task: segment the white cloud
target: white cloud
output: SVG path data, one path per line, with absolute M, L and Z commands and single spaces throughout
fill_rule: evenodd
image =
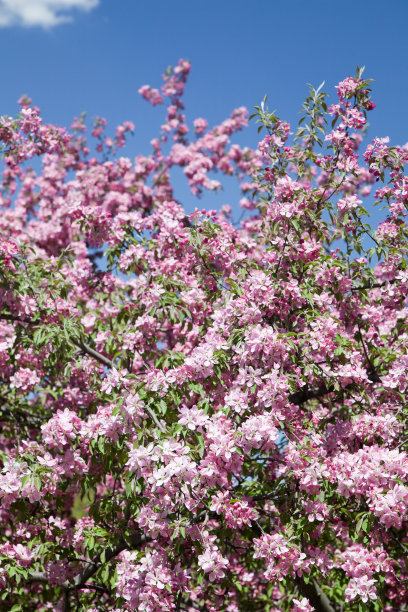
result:
M 99 0 L 0 0 L 0 27 L 17 26 L 33 27 L 37 26 L 49 28 L 62 23 L 72 21 L 72 9 L 88 11 L 94 8 L 99 4 Z

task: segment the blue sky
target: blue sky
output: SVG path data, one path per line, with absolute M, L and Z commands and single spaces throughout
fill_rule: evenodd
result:
M 2 87 L 0 114 L 14 115 L 17 111 L 16 101 L 23 92 L 30 95 L 48 122 L 69 126 L 74 116 L 86 110 L 90 119 L 98 115 L 106 117 L 112 128 L 126 119 L 133 121 L 136 129 L 126 153 L 131 155 L 150 152 L 149 140 L 155 136 L 164 118 L 162 107 L 152 108 L 136 93 L 142 84 L 159 85 L 162 71 L 181 57 L 191 60 L 192 69 L 185 97 L 187 115 L 190 121 L 199 116 L 207 118 L 211 124 L 221 121 L 236 107 L 244 105 L 251 109 L 267 94 L 270 107 L 295 126 L 308 81 L 317 86 L 325 79 L 331 101 L 335 99 L 334 84 L 349 74 L 354 74 L 356 65 L 366 65 L 366 76 L 374 78 L 373 97 L 378 107 L 371 113 L 369 137 L 389 135 L 394 145 L 408 142 L 407 100 L 408 96 L 408 39 L 406 32 L 408 17 L 408 2 L 404 0 L 260 0 L 254 2 L 239 0 L 68 0 L 0 0 L 0 48 L 2 60 Z M 255 146 L 257 139 L 254 124 L 237 139 L 240 143 Z M 216 206 L 228 201 L 227 194 L 217 196 Z M 191 199 L 187 189 L 182 195 Z

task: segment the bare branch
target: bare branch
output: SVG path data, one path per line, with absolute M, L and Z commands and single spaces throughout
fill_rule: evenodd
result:
M 108 358 L 98 352 L 84 342 L 80 340 L 72 339 L 72 341 L 76 346 L 103 365 L 113 369 L 116 365 Z
M 147 411 L 156 425 L 160 430 L 163 433 L 165 433 L 165 429 L 161 424 L 152 410 L 148 405 L 144 405 L 143 408 L 143 409 Z
M 301 594 L 308 599 L 309 603 L 313 606 L 316 612 L 335 612 L 335 610 L 332 606 L 329 599 L 323 592 L 316 581 L 314 579 L 307 583 L 306 583 L 302 577 L 296 577 L 295 582 Z

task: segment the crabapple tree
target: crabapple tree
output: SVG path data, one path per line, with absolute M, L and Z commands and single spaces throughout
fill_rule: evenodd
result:
M 286 611 L 403 610 L 408 597 L 408 467 L 407 400 L 408 334 L 406 297 L 408 286 L 406 210 L 408 206 L 408 178 L 404 176 L 408 146 L 391 146 L 385 137 L 362 146 L 367 112 L 375 108 L 362 70 L 338 84 L 336 102 L 328 107 L 323 89 L 310 89 L 297 132 L 261 104 L 255 111 L 262 139 L 255 151 L 233 143 L 235 133 L 247 124 L 247 110 L 239 108 L 213 129 L 200 117 L 193 122 L 191 139 L 181 99 L 191 64 L 183 60 L 164 74 L 161 89 L 143 86 L 139 92 L 149 103 L 166 108 L 165 121 L 149 155 L 132 159 L 118 155 L 134 125 L 126 121 L 109 137 L 105 119 L 96 119 L 88 142 L 84 117 L 75 120 L 70 130 L 44 124 L 36 107 L 25 96 L 17 118 L 1 117 L 0 134 L 3 158 L 0 198 L 0 393 L 1 397 L 0 558 L 1 610 L 164 611 Z M 222 176 L 236 176 L 243 195 L 239 202 L 244 218 L 234 223 L 230 206 L 187 214 L 175 197 L 172 182 L 173 167 L 182 168 L 193 195 L 222 188 Z M 381 204 L 386 210 L 383 223 L 370 225 L 365 205 Z

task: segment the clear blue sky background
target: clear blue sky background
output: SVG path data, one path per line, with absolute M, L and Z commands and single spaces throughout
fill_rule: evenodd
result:
M 162 70 L 183 56 L 193 63 L 185 98 L 188 120 L 201 116 L 207 118 L 211 125 L 226 118 L 234 107 L 244 105 L 251 109 L 268 93 L 269 106 L 295 125 L 308 82 L 317 86 L 324 80 L 332 102 L 336 97 L 334 85 L 347 75 L 354 74 L 356 65 L 366 65 L 366 75 L 375 79 L 373 99 L 378 106 L 370 116 L 370 137 L 389 135 L 394 145 L 408 142 L 407 102 L 408 98 L 408 0 L 258 0 L 254 2 L 239 0 L 74 0 L 72 4 L 88 5 L 88 10 L 72 10 L 65 13 L 72 21 L 45 28 L 26 24 L 50 20 L 50 13 L 43 12 L 51 0 L 19 0 L 23 8 L 17 15 L 12 0 L 0 0 L 0 41 L 2 88 L 0 114 L 14 115 L 17 111 L 16 99 L 26 92 L 41 109 L 47 122 L 69 125 L 75 115 L 87 110 L 89 119 L 98 115 L 106 117 L 112 128 L 124 120 L 132 120 L 137 128 L 125 154 L 150 153 L 149 143 L 163 121 L 163 107 L 152 108 L 136 93 L 142 84 L 160 85 Z M 255 146 L 257 141 L 255 124 L 238 138 L 239 143 Z M 187 190 L 181 189 L 189 210 L 197 204 Z M 229 200 L 226 193 L 216 196 L 215 207 Z M 63 13 L 56 13 L 51 17 L 58 19 Z

